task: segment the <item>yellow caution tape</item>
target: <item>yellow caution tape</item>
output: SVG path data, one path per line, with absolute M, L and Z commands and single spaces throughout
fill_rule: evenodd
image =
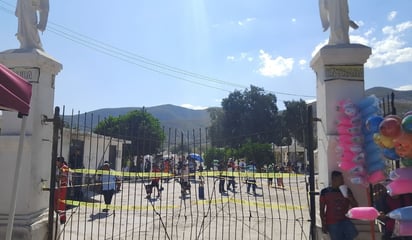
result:
M 188 176 L 218 177 L 238 177 L 261 178 L 289 178 L 293 177 L 302 176 L 302 174 L 288 173 L 264 173 L 244 172 L 222 171 L 202 171 L 204 172 L 199 172 L 188 174 Z M 105 174 L 122 177 L 138 177 L 157 178 L 161 178 L 180 177 L 183 175 L 177 175 L 169 173 L 161 172 L 126 172 L 111 170 L 106 170 L 84 169 L 70 169 L 69 172 L 93 175 L 101 175 Z

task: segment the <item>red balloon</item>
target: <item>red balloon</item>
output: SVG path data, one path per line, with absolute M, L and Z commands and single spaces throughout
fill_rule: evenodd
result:
M 395 151 L 400 157 L 407 158 L 412 158 L 412 134 L 402 133 L 402 134 L 393 140 L 395 149 Z
M 380 124 L 379 127 L 380 134 L 386 137 L 393 138 L 394 138 L 398 137 L 401 133 L 401 118 L 397 116 L 391 115 L 390 115 L 386 117 L 384 119 Z

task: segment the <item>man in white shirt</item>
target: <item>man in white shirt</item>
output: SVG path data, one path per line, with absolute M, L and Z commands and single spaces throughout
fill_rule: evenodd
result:
M 115 175 L 112 175 L 111 171 L 110 166 L 108 162 L 105 162 L 102 168 L 104 171 L 101 177 L 102 190 L 102 194 L 103 194 L 106 207 L 103 211 L 104 212 L 108 212 L 108 205 L 110 205 L 114 194 L 116 189 L 116 181 L 117 179 Z

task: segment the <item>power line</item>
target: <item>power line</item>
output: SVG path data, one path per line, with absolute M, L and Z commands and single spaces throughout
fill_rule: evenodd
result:
M 210 83 L 236 87 L 244 89 L 249 88 L 243 85 L 210 77 L 208 76 L 192 72 L 155 61 L 140 55 L 121 49 L 72 30 L 66 27 L 49 21 L 48 30 L 53 33 L 68 40 L 101 53 L 147 70 L 152 71 L 167 76 L 195 84 L 228 92 L 232 92 L 230 90 L 201 82 L 198 80 L 202 80 Z M 274 91 L 265 91 L 273 94 L 293 96 L 310 98 L 314 98 L 314 96 Z M 5 8 L 0 5 L 0 9 L 8 13 L 13 14 L 11 10 Z M 2 0 L 0 2 L 4 3 L 11 7 L 14 7 L 12 5 Z

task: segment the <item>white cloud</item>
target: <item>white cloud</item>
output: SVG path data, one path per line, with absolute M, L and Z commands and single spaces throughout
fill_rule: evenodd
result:
M 412 90 L 412 85 L 403 85 L 405 86 L 401 86 L 397 88 L 395 88 L 395 90 L 402 91 L 408 91 Z
M 367 30 L 361 35 L 353 35 L 356 31 L 351 32 L 350 39 L 351 43 L 357 43 L 369 46 L 373 49 L 372 54 L 365 66 L 368 68 L 376 68 L 389 65 L 406 62 L 412 62 L 412 47 L 408 46 L 410 42 L 405 41 L 405 37 L 406 31 L 412 29 L 412 21 L 408 21 L 395 25 L 382 27 L 383 36 L 379 39 L 377 38 L 375 29 L 372 28 Z M 328 43 L 328 39 L 326 39 L 316 46 L 312 53 L 312 58 L 324 46 Z M 361 20 L 358 24 L 359 26 L 365 25 Z M 388 15 L 396 17 L 396 12 Z
M 395 26 L 386 26 L 381 30 L 385 37 L 381 40 L 371 39 L 370 44 L 373 50 L 372 55 L 364 66 L 370 68 L 375 68 L 383 66 L 406 62 L 412 62 L 412 47 L 408 47 L 407 42 L 403 40 L 404 32 L 412 28 L 412 21 L 408 21 L 399 24 Z
M 294 24 L 297 20 L 296 18 L 292 18 L 291 20 Z
M 256 20 L 256 18 L 247 18 L 243 20 L 241 20 L 237 22 L 239 26 L 245 26 L 246 24 Z
M 181 107 L 182 107 L 195 110 L 203 110 L 208 108 L 209 107 L 199 106 L 195 106 L 191 104 L 182 104 Z
M 304 59 L 300 59 L 298 62 L 299 65 L 301 70 L 302 70 L 306 69 L 307 65 L 307 61 Z
M 294 62 L 293 58 L 286 58 L 279 56 L 275 58 L 272 58 L 272 56 L 260 49 L 259 54 L 260 52 L 259 58 L 261 61 L 260 63 L 261 67 L 258 71 L 260 74 L 264 76 L 273 78 L 274 77 L 286 76 L 287 75 L 292 71 Z
M 237 61 L 235 62 L 246 60 L 250 62 L 251 62 L 255 59 L 247 53 L 245 52 L 241 52 L 243 53 L 240 53 L 238 57 L 231 55 L 226 57 L 227 60 L 230 61 Z
M 317 45 L 312 52 L 312 55 L 311 53 L 312 58 L 318 53 L 321 48 L 327 44 L 328 44 L 328 39 L 325 39 L 325 40 Z
M 391 11 L 388 15 L 387 19 L 389 20 L 387 21 L 391 21 L 394 20 L 397 14 L 397 12 L 395 11 Z

